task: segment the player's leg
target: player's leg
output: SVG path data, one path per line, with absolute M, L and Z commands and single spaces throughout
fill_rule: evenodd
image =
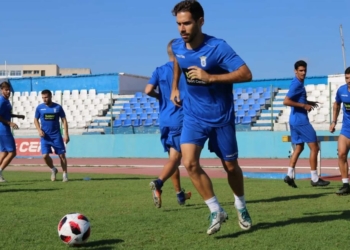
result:
M 290 186 L 294 188 L 297 188 L 297 186 L 294 179 L 295 167 L 300 155 L 304 149 L 304 143 L 299 136 L 298 131 L 294 126 L 290 125 L 291 135 L 291 141 L 295 146 L 293 153 L 290 158 L 289 165 L 287 172 L 287 174 L 284 179 L 285 184 L 286 183 Z
M 314 186 L 326 186 L 330 184 L 330 182 L 329 181 L 325 181 L 318 176 L 317 171 L 317 157 L 319 152 L 319 148 L 317 139 L 316 132 L 310 123 L 306 125 L 300 126 L 297 128 L 299 132 L 301 139 L 309 145 L 310 151 L 309 161 L 311 170 L 311 185 Z
M 56 180 L 56 176 L 58 172 L 57 168 L 54 166 L 52 158 L 51 159 L 50 155 L 52 152 L 51 145 L 53 144 L 47 139 L 41 138 L 41 149 L 42 157 L 45 163 L 51 170 L 51 181 L 55 181 Z
M 348 165 L 347 158 L 350 147 L 350 139 L 345 136 L 341 134 L 340 133 L 338 140 L 338 164 L 342 179 L 343 186 L 335 193 L 338 195 L 345 195 L 350 194 L 349 180 L 348 173 Z
M 60 159 L 61 168 L 62 166 L 63 176 L 62 181 L 65 182 L 69 181 L 68 180 L 68 174 L 67 159 L 65 153 L 57 153 Z
M 210 135 L 209 140 L 208 146 L 210 151 L 215 153 L 221 160 L 224 168 L 227 174 L 227 179 L 233 193 L 236 208 L 238 216 L 238 222 L 240 227 L 244 230 L 250 229 L 252 225 L 252 221 L 248 211 L 246 205 L 244 194 L 244 184 L 243 173 L 238 163 L 238 150 L 236 137 L 235 124 L 229 124 L 229 125 L 222 127 L 214 129 Z
M 62 136 L 60 134 L 52 138 L 52 142 L 53 140 L 52 146 L 54 150 L 56 155 L 58 155 L 60 160 L 60 164 L 62 169 L 63 174 L 62 179 L 63 182 L 67 182 L 68 180 L 68 169 L 67 165 L 66 151 Z
M 16 147 L 14 137 L 11 135 L 2 135 L 0 141 L 1 139 L 1 144 L 0 142 L 2 154 L 1 155 L 2 160 L 0 162 L 0 182 L 6 182 L 6 181 L 3 177 L 3 172 L 6 168 L 11 162 L 16 155 Z
M 182 131 L 181 140 L 181 149 L 183 158 L 182 159 L 191 180 L 196 189 L 203 199 L 207 205 L 211 213 L 210 216 L 210 224 L 207 230 L 207 234 L 211 235 L 219 231 L 223 222 L 225 222 L 228 217 L 225 211 L 221 207 L 214 192 L 212 183 L 209 177 L 200 165 L 200 161 L 199 161 L 201 152 L 210 131 L 210 128 L 204 128 L 194 121 L 186 122 L 184 120 L 184 126 Z

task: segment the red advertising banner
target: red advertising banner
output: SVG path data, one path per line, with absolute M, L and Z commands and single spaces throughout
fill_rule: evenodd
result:
M 40 138 L 17 138 L 15 140 L 17 151 L 17 156 L 25 156 L 30 157 L 37 156 L 41 156 L 41 147 Z

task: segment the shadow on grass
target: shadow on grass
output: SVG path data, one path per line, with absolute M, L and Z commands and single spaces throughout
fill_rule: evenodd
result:
M 298 218 L 294 218 L 282 221 L 278 221 L 269 223 L 259 223 L 255 225 L 250 229 L 252 230 L 245 231 L 241 231 L 236 233 L 220 236 L 214 237 L 217 239 L 235 238 L 241 235 L 254 232 L 255 231 L 262 230 L 279 227 L 287 226 L 295 224 L 308 223 L 317 223 L 338 220 L 350 220 L 350 210 L 346 210 L 348 211 L 336 211 L 322 212 L 325 213 L 331 213 L 333 214 L 323 215 L 319 215 L 322 213 L 307 213 L 304 215 L 309 215 L 311 216 L 307 216 Z
M 115 245 L 119 243 L 123 243 L 124 241 L 125 240 L 117 239 L 108 239 L 106 240 L 101 240 L 88 242 L 81 246 L 81 248 L 85 248 L 89 249 L 90 248 L 96 250 L 106 250 L 115 249 Z
M 67 182 L 76 182 L 85 181 L 83 182 L 90 181 L 113 181 L 132 180 L 148 180 L 152 179 L 153 180 L 154 178 L 133 177 L 129 177 L 121 178 L 123 177 L 111 178 L 102 178 L 88 177 L 91 178 L 90 180 L 84 180 L 85 177 L 80 177 L 82 178 L 69 178 L 69 181 Z M 40 179 L 38 180 L 26 180 L 20 181 L 24 183 L 45 182 L 51 182 L 50 180 L 46 179 Z M 55 182 L 62 182 L 62 179 L 58 178 L 57 179 Z M 86 176 L 87 178 L 88 176 L 88 175 Z
M 0 189 L 0 193 L 15 192 L 35 192 L 50 191 L 56 191 L 61 189 L 54 188 L 52 189 Z
M 202 208 L 208 209 L 208 207 L 203 201 L 203 204 L 187 204 L 183 206 L 178 206 L 177 208 L 171 209 L 164 209 L 163 212 L 170 212 L 177 211 L 181 209 L 181 207 L 185 207 L 187 209 L 204 209 Z M 229 206 L 229 205 L 233 206 L 234 204 L 234 202 L 223 202 L 219 204 L 222 206 Z
M 257 200 L 247 200 L 247 204 L 255 203 L 272 202 L 282 202 L 291 200 L 306 199 L 314 199 L 329 195 L 330 194 L 334 194 L 334 192 L 327 192 L 327 193 L 309 194 L 298 195 L 288 196 L 273 197 L 273 198 Z

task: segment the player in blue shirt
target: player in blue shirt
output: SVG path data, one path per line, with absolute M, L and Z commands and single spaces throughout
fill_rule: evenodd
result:
M 291 135 L 291 142 L 295 145 L 295 149 L 290 159 L 287 175 L 284 179 L 285 183 L 294 188 L 297 188 L 294 179 L 294 170 L 299 157 L 304 148 L 304 143 L 307 143 L 310 149 L 310 158 L 309 158 L 311 170 L 311 186 L 327 186 L 331 182 L 322 180 L 317 173 L 317 157 L 319 150 L 316 133 L 309 121 L 308 112 L 318 107 L 318 103 L 310 101 L 307 101 L 306 91 L 304 85 L 304 81 L 307 71 L 307 63 L 301 60 L 296 62 L 294 66 L 295 72 L 295 76 L 290 85 L 288 93 L 287 93 L 283 104 L 291 107 L 291 111 L 289 120 Z
M 34 123 L 36 127 L 41 138 L 41 151 L 43 158 L 45 162 L 51 169 L 51 180 L 54 181 L 56 180 L 56 175 L 58 171 L 53 164 L 52 157 L 51 159 L 50 154 L 54 148 L 55 154 L 59 156 L 61 165 L 63 172 L 63 182 L 68 182 L 67 164 L 65 144 L 69 143 L 68 124 L 66 118 L 65 113 L 61 105 L 56 103 L 52 102 L 52 94 L 50 90 L 44 90 L 41 92 L 43 103 L 38 105 L 36 109 Z M 60 130 L 60 125 L 59 121 L 60 117 L 63 124 L 64 132 L 64 140 L 62 137 Z
M 247 82 L 252 80 L 251 72 L 245 63 L 224 40 L 202 33 L 202 27 L 204 23 L 204 10 L 198 1 L 188 0 L 177 3 L 172 12 L 175 17 L 181 37 L 173 42 L 172 47 L 175 57 L 173 86 L 171 98 L 175 105 L 180 106 L 183 100 L 184 117 L 182 134 L 180 139 L 183 162 L 195 187 L 209 208 L 210 212 L 210 224 L 206 234 L 210 235 L 219 231 L 222 223 L 228 219 L 228 215 L 221 207 L 215 195 L 211 180 L 201 167 L 199 161 L 202 148 L 208 139 L 209 150 L 214 153 L 221 159 L 223 166 L 227 173 L 229 184 L 233 192 L 240 226 L 243 230 L 251 229 L 252 221 L 247 209 L 244 194 L 244 184 L 242 171 L 238 163 L 238 152 L 235 127 L 235 115 L 233 99 L 233 83 Z M 186 79 L 186 94 L 185 99 L 178 85 L 181 72 Z
M 169 158 L 168 162 L 164 166 L 157 180 L 151 181 L 150 186 L 152 191 L 153 199 L 155 206 L 159 208 L 161 207 L 161 196 L 162 192 L 161 188 L 167 179 L 171 178 L 174 187 L 177 194 L 177 200 L 180 205 L 184 205 L 186 199 L 190 199 L 191 195 L 191 192 L 186 193 L 181 189 L 180 178 L 180 172 L 178 168 L 181 162 L 180 138 L 182 129 L 183 117 L 183 112 L 182 107 L 175 106 L 170 99 L 172 86 L 173 72 L 174 56 L 171 48 L 172 40 L 168 44 L 167 51 L 169 58 L 169 62 L 157 68 L 153 73 L 151 78 L 145 88 L 145 93 L 150 96 L 158 99 L 160 107 L 159 114 L 159 120 L 161 135 L 161 141 L 165 152 L 168 152 Z M 184 86 L 183 77 L 180 86 L 181 90 Z M 154 90 L 158 87 L 158 93 Z
M 349 175 L 347 157 L 349 152 L 350 146 L 350 66 L 345 71 L 345 80 L 346 84 L 343 85 L 338 88 L 333 106 L 333 120 L 330 126 L 330 133 L 334 133 L 341 106 L 343 103 L 343 117 L 342 126 L 338 140 L 338 164 L 342 179 L 343 186 L 335 193 L 338 195 L 346 195 L 350 194 L 349 180 L 348 173 Z
M 12 114 L 12 106 L 9 100 L 11 93 L 11 86 L 9 82 L 5 81 L 0 84 L 1 91 L 0 100 L 0 182 L 4 182 L 7 181 L 3 178 L 2 173 L 5 169 L 10 163 L 16 155 L 16 146 L 14 138 L 12 133 L 11 128 L 18 129 L 18 125 L 10 121 L 12 117 L 16 117 L 24 120 L 25 116 L 23 115 L 16 115 Z

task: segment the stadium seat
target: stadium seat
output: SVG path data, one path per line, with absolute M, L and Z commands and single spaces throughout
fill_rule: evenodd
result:
M 148 117 L 146 113 L 142 113 L 140 116 L 140 120 L 146 120 Z
M 140 100 L 141 103 L 147 103 L 148 101 L 148 97 L 142 97 Z
M 251 106 L 255 104 L 255 100 L 251 98 L 250 97 L 247 101 L 247 104 Z
M 159 126 L 159 121 L 160 120 L 156 119 L 154 125 L 155 126 Z
M 234 93 L 238 94 L 236 95 L 241 95 L 242 93 L 242 88 L 238 88 L 234 90 Z
M 138 127 L 142 124 L 140 124 L 140 120 L 138 119 L 134 120 L 132 120 L 132 126 L 137 127 Z
M 150 99 L 149 97 L 149 102 L 152 103 L 158 102 L 157 101 L 157 99 L 153 97 L 151 97 Z
M 264 91 L 263 87 L 259 87 L 256 89 L 256 93 L 260 94 L 264 93 Z
M 159 108 L 159 102 L 155 102 L 153 107 L 155 108 Z
M 115 120 L 113 124 L 113 127 L 120 127 L 122 124 L 122 120 Z
M 238 95 L 235 93 L 233 94 L 234 100 L 235 102 L 238 98 Z
M 240 97 L 240 99 L 247 100 L 248 100 L 249 96 L 247 93 L 242 93 Z
M 141 107 L 140 103 L 135 103 L 133 104 L 133 108 L 137 109 L 135 108 L 140 108 Z
M 237 117 L 236 115 L 235 120 L 235 124 L 240 124 L 240 117 Z
M 152 126 L 153 124 L 153 120 L 151 119 L 146 119 L 144 123 L 144 126 Z
M 244 102 L 244 100 L 242 99 L 237 99 L 236 104 L 239 106 L 243 106 Z
M 240 117 L 238 118 L 243 117 L 245 116 L 245 111 L 243 110 L 238 110 L 237 113 L 237 117 Z
M 133 113 L 130 115 L 130 119 L 133 120 L 137 120 L 138 118 L 137 119 L 137 114 L 136 113 Z
M 252 121 L 250 116 L 245 116 L 244 118 L 243 116 L 242 124 L 251 124 Z
M 248 112 L 248 116 L 254 118 L 252 117 L 256 117 L 256 111 L 254 110 L 249 110 Z
M 249 104 L 244 104 L 242 107 L 243 112 L 244 111 L 246 111 L 250 110 L 250 108 Z
M 134 96 L 136 97 L 134 98 L 142 98 L 143 97 L 142 93 L 143 94 L 142 92 L 136 92 Z
M 136 114 L 140 115 L 141 114 L 143 113 L 143 109 L 141 108 L 136 108 Z
M 119 119 L 122 120 L 126 120 L 127 118 L 126 114 L 124 113 L 123 113 L 119 115 Z
M 154 111 L 153 108 L 147 108 L 146 111 L 147 114 L 151 114 L 155 112 Z
M 249 87 L 246 89 L 246 93 L 249 95 L 251 95 L 253 92 L 253 88 Z
M 256 111 L 257 112 L 261 110 L 261 105 L 259 104 L 255 104 L 252 106 L 252 110 Z
M 151 108 L 151 106 L 149 102 L 145 103 L 143 103 L 143 108 Z
M 137 101 L 138 103 L 137 98 L 131 98 L 130 101 L 130 103 L 137 103 Z
M 122 126 L 124 127 L 128 127 L 132 125 L 132 121 L 130 119 L 126 119 L 125 121 L 124 119 L 124 122 Z
M 258 100 L 260 98 L 260 94 L 258 93 L 253 93 L 251 98 L 255 100 Z
M 128 114 L 132 114 L 133 113 L 131 108 L 127 108 L 129 109 L 125 109 L 125 113 Z
M 158 113 L 152 113 L 151 115 L 151 119 L 158 119 Z

